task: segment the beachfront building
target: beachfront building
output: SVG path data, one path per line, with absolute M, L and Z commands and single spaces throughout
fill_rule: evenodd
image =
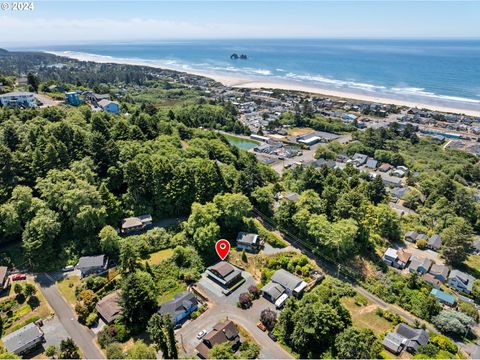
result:
M 36 107 L 35 94 L 30 92 L 11 92 L 0 95 L 0 105 L 7 107 Z

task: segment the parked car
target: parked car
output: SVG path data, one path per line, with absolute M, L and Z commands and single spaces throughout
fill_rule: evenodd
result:
M 204 329 L 198 333 L 196 337 L 200 340 L 201 339 L 207 334 L 207 331 Z
M 61 270 L 64 272 L 67 272 L 72 271 L 76 268 L 72 265 L 69 265 L 65 267 Z
M 272 340 L 276 342 L 277 340 L 276 335 L 271 332 L 269 332 L 268 335 Z
M 263 331 L 266 331 L 267 329 L 263 323 L 259 322 L 258 321 L 257 326 L 258 328 Z
M 21 273 L 12 275 L 12 281 L 26 280 L 26 275 L 24 274 L 19 274 Z

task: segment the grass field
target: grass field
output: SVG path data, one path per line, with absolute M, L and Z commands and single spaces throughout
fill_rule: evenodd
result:
M 75 290 L 76 286 L 80 284 L 81 282 L 79 276 L 73 275 L 68 277 L 57 282 L 57 286 L 59 290 L 65 298 L 70 304 L 74 305 L 76 301 Z
M 157 298 L 158 303 L 160 304 L 164 302 L 172 300 L 174 296 L 178 293 L 185 291 L 186 291 L 186 285 L 182 282 L 177 282 L 176 286 L 168 292 L 164 293 Z
M 464 270 L 477 278 L 480 278 L 480 255 L 474 255 L 472 254 L 464 261 L 462 270 Z
M 172 256 L 174 250 L 172 249 L 165 249 L 154 253 L 152 253 L 147 261 L 150 265 L 157 265 L 164 260 Z
M 360 306 L 356 304 L 354 298 L 342 298 L 342 303 L 349 311 L 352 317 L 353 324 L 361 328 L 367 328 L 372 330 L 376 334 L 381 334 L 389 330 L 394 327 L 390 322 L 376 314 L 377 305 L 370 302 L 365 306 Z

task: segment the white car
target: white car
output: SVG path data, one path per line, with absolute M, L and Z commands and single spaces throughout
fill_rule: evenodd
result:
M 201 331 L 197 334 L 196 338 L 200 340 L 201 339 L 207 334 L 207 332 L 205 329 Z

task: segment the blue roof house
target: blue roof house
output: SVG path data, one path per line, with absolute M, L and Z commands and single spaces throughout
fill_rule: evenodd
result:
M 81 102 L 79 96 L 80 95 L 76 92 L 69 92 L 65 94 L 67 103 L 73 106 L 79 106 Z
M 103 99 L 99 101 L 98 104 L 104 111 L 115 114 L 119 114 L 120 110 L 120 106 L 118 102 L 111 101 L 106 99 Z
M 434 296 L 439 301 L 443 304 L 445 304 L 449 306 L 454 306 L 456 302 L 456 298 L 452 295 L 444 292 L 438 289 L 434 288 L 435 289 L 432 289 L 430 294 Z
M 173 299 L 164 303 L 160 305 L 158 312 L 160 314 L 170 314 L 173 324 L 177 324 L 190 315 L 190 314 L 198 309 L 198 302 L 196 298 L 193 293 L 187 292 L 183 292 L 175 295 Z

